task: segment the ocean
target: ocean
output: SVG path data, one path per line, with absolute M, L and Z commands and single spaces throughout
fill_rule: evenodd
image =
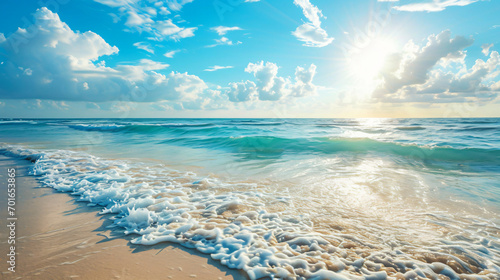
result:
M 500 279 L 500 118 L 471 118 L 467 119 L 29 119 L 0 119 L 0 154 L 32 161 L 31 175 L 36 176 L 41 185 L 72 195 L 94 207 L 95 211 L 112 218 L 115 229 L 134 236 L 132 243 L 146 246 L 164 242 L 174 242 L 201 252 L 229 267 L 246 271 L 249 278 L 302 279 Z

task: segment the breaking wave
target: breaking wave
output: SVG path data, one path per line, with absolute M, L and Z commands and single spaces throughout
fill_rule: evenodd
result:
M 112 214 L 115 228 L 138 236 L 131 241 L 135 244 L 151 245 L 163 242 L 174 242 L 210 255 L 214 259 L 229 267 L 246 271 L 250 279 L 259 279 L 263 277 L 283 279 L 350 279 L 354 280 L 403 279 L 445 279 L 497 279 L 500 272 L 500 243 L 497 236 L 499 229 L 494 223 L 479 219 L 454 221 L 446 220 L 443 213 L 422 213 L 432 225 L 423 239 L 414 234 L 413 229 L 394 224 L 379 225 L 366 223 L 360 220 L 358 226 L 349 231 L 349 225 L 336 225 L 334 216 L 329 217 L 329 224 L 319 230 L 314 224 L 315 218 L 292 210 L 293 194 L 286 195 L 273 192 L 271 188 L 254 183 L 224 182 L 212 177 L 200 177 L 193 173 L 176 171 L 163 166 L 120 160 L 107 160 L 83 153 L 61 150 L 38 151 L 15 146 L 1 146 L 0 154 L 22 158 L 35 162 L 29 173 L 38 177 L 43 185 L 70 194 L 99 208 L 101 214 Z M 419 147 L 406 147 L 395 144 L 363 140 L 317 139 L 317 149 L 333 150 L 389 150 L 399 154 L 406 154 Z M 303 142 L 290 139 L 268 138 L 250 138 L 251 141 L 276 148 L 280 146 L 303 148 Z M 246 138 L 231 138 L 226 141 L 237 147 L 254 147 Z M 438 157 L 459 160 L 453 149 L 437 150 Z M 468 156 L 485 156 L 486 152 L 475 150 L 468 152 Z M 393 232 L 406 232 L 409 238 L 402 238 Z M 436 234 L 446 228 L 446 235 Z M 352 213 L 355 221 L 358 214 Z M 289 211 L 279 205 L 286 205 Z M 359 142 L 352 146 L 352 141 Z

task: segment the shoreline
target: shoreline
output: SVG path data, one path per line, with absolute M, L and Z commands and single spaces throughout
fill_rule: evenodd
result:
M 2 260 L 0 279 L 144 279 L 145 275 L 150 279 L 246 279 L 244 272 L 227 268 L 208 256 L 191 249 L 185 248 L 178 244 L 162 243 L 153 246 L 135 245 L 129 242 L 134 236 L 126 236 L 122 231 L 106 228 L 113 222 L 105 215 L 97 215 L 97 208 L 88 206 L 66 193 L 61 193 L 49 188 L 38 188 L 36 177 L 26 175 L 30 161 L 0 156 L 0 179 L 1 193 L 0 204 L 6 205 L 7 197 L 7 168 L 16 167 L 16 215 L 18 219 L 16 226 L 16 273 L 9 272 L 7 263 Z M 9 249 L 8 241 L 8 229 L 5 225 L 7 218 L 7 209 L 1 209 L 0 216 L 3 225 L 0 231 L 0 245 L 1 259 L 4 260 Z
M 389 150 L 379 155 L 376 146 L 366 150 L 360 155 L 356 150 L 330 158 L 334 153 L 326 153 L 309 161 L 300 156 L 288 158 L 286 152 L 278 154 L 280 159 L 264 157 L 257 161 L 244 149 L 231 162 L 216 162 L 216 155 L 201 149 L 191 154 L 179 153 L 180 148 L 170 152 L 165 146 L 151 146 L 159 155 L 182 155 L 171 168 L 148 157 L 147 161 L 123 158 L 123 151 L 134 150 L 139 157 L 145 157 L 142 133 L 135 135 L 105 132 L 95 146 L 102 151 L 109 147 L 110 156 L 101 156 L 92 148 L 90 153 L 77 144 L 70 149 L 10 146 L 3 148 L 2 154 L 32 160 L 39 159 L 36 176 L 19 176 L 26 186 L 47 185 L 53 188 L 43 189 L 27 188 L 33 197 L 25 199 L 27 221 L 35 235 L 25 235 L 32 240 L 26 251 L 32 260 L 24 265 L 30 279 L 59 279 L 62 270 L 72 270 L 63 278 L 106 279 L 142 279 L 146 276 L 155 279 L 215 279 L 212 272 L 205 271 L 208 256 L 166 242 L 186 242 L 202 252 L 210 252 L 212 257 L 228 267 L 247 270 L 233 275 L 225 266 L 219 270 L 231 279 L 251 279 L 298 277 L 314 279 L 380 278 L 465 279 L 495 279 L 495 273 L 499 273 L 497 213 L 483 217 L 470 212 L 464 203 L 446 195 L 464 185 L 452 182 L 469 182 L 479 190 L 487 191 L 488 182 L 496 183 L 485 175 L 498 174 L 474 171 L 474 162 L 459 169 L 478 176 L 477 180 L 465 180 L 462 174 L 441 172 L 453 169 L 458 161 L 442 161 L 444 167 L 429 165 L 422 159 L 413 159 Z M 231 180 L 235 175 L 220 179 L 216 175 L 204 176 L 184 170 L 182 163 L 198 163 L 207 159 L 229 170 L 252 166 L 259 171 L 273 171 L 284 177 L 292 171 L 299 171 L 296 185 L 267 184 L 258 178 L 253 181 Z M 69 135 L 76 141 L 94 137 L 97 132 L 71 133 L 72 132 L 41 134 L 55 138 L 51 145 L 58 145 L 58 136 Z M 185 259 L 176 250 L 193 255 L 202 255 L 204 262 L 194 263 L 191 255 Z M 166 137 L 148 129 L 148 143 Z M 96 214 L 102 208 L 90 205 L 105 205 L 105 213 L 117 213 L 112 216 Z M 263 155 L 267 154 L 268 141 L 257 141 L 257 147 L 264 147 Z M 123 236 L 124 229 L 142 235 Z M 451 211 L 447 204 L 460 206 L 460 211 Z M 6 158 L 3 171 L 15 161 Z M 74 142 L 62 138 L 61 148 Z M 47 197 L 51 202 L 34 204 Z M 121 225 L 113 232 L 108 225 Z M 136 263 L 131 256 L 143 255 Z M 253 147 L 243 142 L 239 147 Z M 185 264 L 194 270 L 188 273 Z M 47 246 L 47 240 L 57 245 Z M 70 192 L 64 195 L 55 190 Z M 26 169 L 30 161 L 23 161 Z M 64 203 L 72 206 L 60 208 Z M 61 203 L 56 197 L 62 196 Z

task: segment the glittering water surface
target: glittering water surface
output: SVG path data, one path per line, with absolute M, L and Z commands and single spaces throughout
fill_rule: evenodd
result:
M 136 236 L 134 243 L 148 245 L 169 241 L 198 249 L 232 268 L 244 269 L 252 280 L 264 277 L 290 279 L 418 279 L 500 279 L 500 119 L 122 119 L 118 120 L 0 120 L 0 153 L 35 161 L 31 174 L 39 177 L 43 185 L 78 196 L 82 200 L 98 206 L 102 213 L 114 213 L 114 226 Z

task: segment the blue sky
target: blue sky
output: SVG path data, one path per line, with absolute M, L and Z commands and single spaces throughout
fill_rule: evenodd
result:
M 500 117 L 500 58 L 498 51 L 500 32 L 500 1 L 462 0 L 372 1 L 290 0 L 62 0 L 22 1 L 6 0 L 0 3 L 0 117 L 463 117 Z

